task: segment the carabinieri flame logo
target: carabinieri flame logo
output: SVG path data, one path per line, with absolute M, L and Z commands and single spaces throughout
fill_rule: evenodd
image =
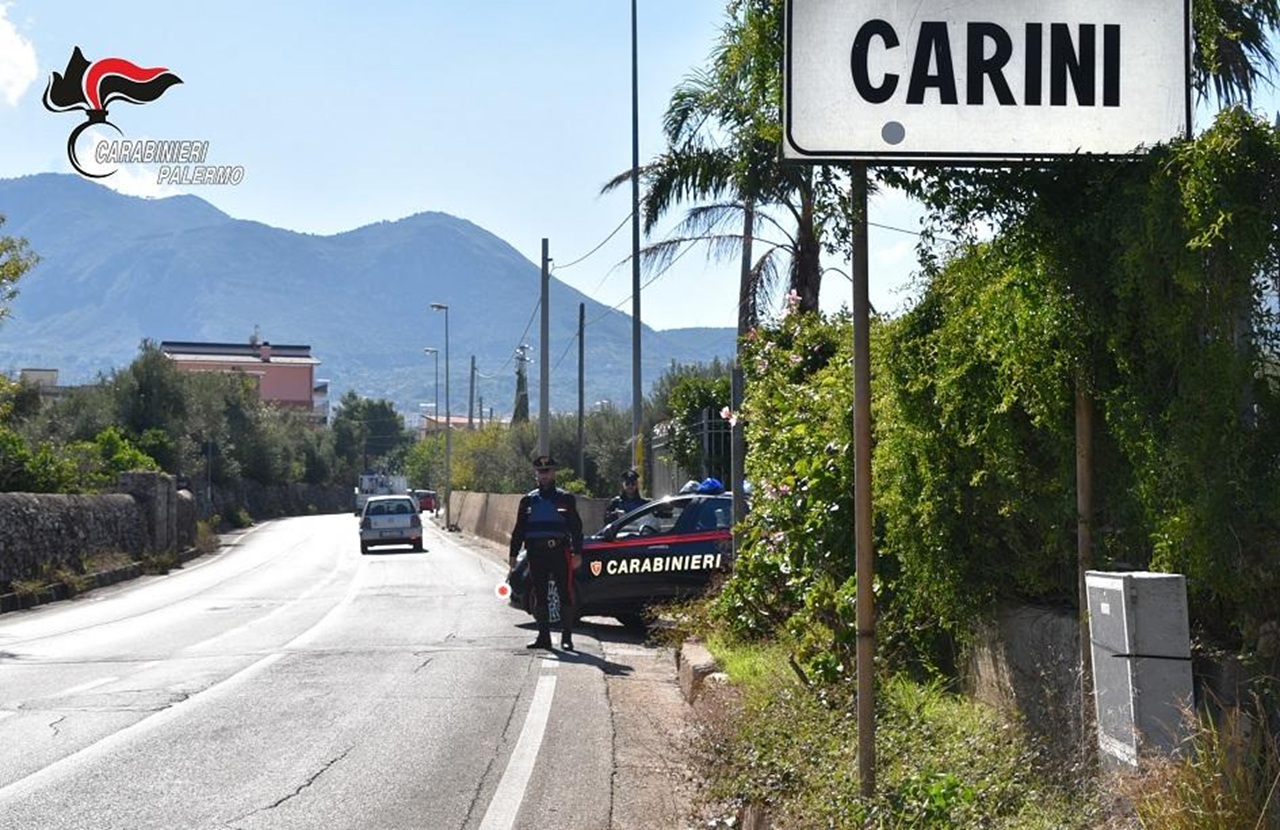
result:
M 82 132 L 93 125 L 104 124 L 120 133 L 119 128 L 107 120 L 109 104 L 118 100 L 136 104 L 148 103 L 156 100 L 171 86 L 182 83 L 181 79 L 166 68 L 144 68 L 122 58 L 106 58 L 91 62 L 87 60 L 78 46 L 74 50 L 64 73 L 52 72 L 43 97 L 43 104 L 50 112 L 64 112 L 70 110 L 85 110 L 87 120 L 74 129 L 68 139 L 68 157 L 76 171 L 89 178 L 103 178 L 115 172 L 95 174 L 85 170 L 76 158 L 75 143 Z

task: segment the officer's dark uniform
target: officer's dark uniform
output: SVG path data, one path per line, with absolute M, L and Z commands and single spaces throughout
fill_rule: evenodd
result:
M 632 492 L 628 492 L 627 485 L 632 484 L 638 485 L 638 474 L 633 468 L 623 472 L 621 479 L 623 484 L 623 492 L 612 499 L 607 509 L 605 518 L 606 522 L 610 522 L 648 503 L 649 500 L 640 495 L 638 488 Z
M 534 458 L 534 466 L 539 474 L 539 487 L 523 497 L 518 506 L 516 523 L 511 536 L 510 559 L 513 568 L 520 547 L 526 548 L 534 589 L 538 637 L 527 647 L 551 649 L 548 607 L 548 579 L 554 578 L 561 605 L 562 648 L 573 651 L 572 632 L 576 612 L 572 570 L 572 552 L 583 550 L 583 530 L 574 495 L 556 487 L 554 480 L 555 459 L 545 455 Z

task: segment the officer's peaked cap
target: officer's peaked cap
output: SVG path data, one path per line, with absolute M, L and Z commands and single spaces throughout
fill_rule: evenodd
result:
M 555 469 L 560 465 L 552 455 L 539 455 L 533 458 L 533 466 L 537 469 Z
M 621 478 L 624 481 L 638 481 L 639 475 L 635 469 L 627 469 L 622 473 Z

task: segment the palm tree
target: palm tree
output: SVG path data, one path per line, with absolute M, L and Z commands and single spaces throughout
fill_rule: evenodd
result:
M 1193 17 L 1196 45 L 1194 53 L 1193 82 L 1198 93 L 1203 97 L 1212 85 L 1215 97 L 1223 104 L 1244 103 L 1251 106 L 1254 89 L 1260 81 L 1268 83 L 1277 66 L 1268 38 L 1280 28 L 1280 7 L 1275 0 L 1194 0 Z
M 693 204 L 670 236 L 646 246 L 641 255 L 647 269 L 662 270 L 691 244 L 706 244 L 713 259 L 743 255 L 743 274 L 740 288 L 739 335 L 757 325 L 761 300 L 774 291 L 784 270 L 801 310 L 817 311 L 822 275 L 821 258 L 823 229 L 818 203 L 824 188 L 833 193 L 839 178 L 830 171 L 782 163 L 779 156 L 783 3 L 779 0 L 734 0 L 728 6 L 729 20 L 710 58 L 710 69 L 694 71 L 675 89 L 663 122 L 667 149 L 639 170 L 644 188 L 641 207 L 646 235 L 678 204 Z M 606 192 L 630 180 L 631 170 L 605 184 Z M 753 259 L 753 243 L 764 243 Z

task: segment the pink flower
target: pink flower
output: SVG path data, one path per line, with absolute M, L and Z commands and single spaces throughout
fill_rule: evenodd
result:
M 785 299 L 785 303 L 784 316 L 793 312 L 797 309 L 800 302 L 800 296 L 796 290 L 792 289 L 787 295 Z

